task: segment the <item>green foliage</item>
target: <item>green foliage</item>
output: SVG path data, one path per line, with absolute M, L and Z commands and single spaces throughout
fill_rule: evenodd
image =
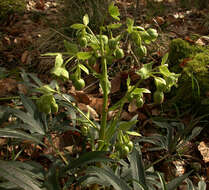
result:
M 0 18 L 4 19 L 5 18 L 10 14 L 13 13 L 23 13 L 25 9 L 26 4 L 25 0 L 3 0 L 1 1 L 0 2 Z
M 166 150 L 168 154 L 172 156 L 173 160 L 176 152 L 178 155 L 182 155 L 188 151 L 189 151 L 189 148 L 185 147 L 186 143 L 192 140 L 199 135 L 203 128 L 195 126 L 197 125 L 197 124 L 194 119 L 192 122 L 189 126 L 185 126 L 183 123 L 179 122 L 173 122 L 157 120 L 157 119 L 152 122 L 158 127 L 166 130 L 166 133 L 160 134 L 156 134 L 149 137 L 143 137 L 139 139 L 139 141 L 146 142 L 153 144 L 155 146 L 147 150 L 154 151 L 159 151 Z
M 191 172 L 185 174 L 181 176 L 177 177 L 170 181 L 166 185 L 165 179 L 158 173 L 151 171 L 145 169 L 144 163 L 142 159 L 142 155 L 140 150 L 137 146 L 137 149 L 134 148 L 133 152 L 128 156 L 128 162 L 125 160 L 120 160 L 120 165 L 118 164 L 114 170 L 103 164 L 101 168 L 95 167 L 89 167 L 87 170 L 88 179 L 84 180 L 83 185 L 92 184 L 96 183 L 107 187 L 113 186 L 115 190 L 131 190 L 129 189 L 138 190 L 173 190 L 177 188 L 191 173 Z M 160 182 L 159 180 L 160 177 Z
M 189 104 L 195 101 L 200 103 L 202 101 L 205 105 L 208 102 L 206 93 L 209 89 L 208 69 L 209 61 L 209 49 L 206 47 L 202 47 L 195 45 L 191 45 L 187 42 L 181 39 L 176 39 L 171 42 L 170 46 L 169 55 L 169 66 L 172 70 L 177 71 L 182 73 L 178 84 L 180 88 L 176 91 L 177 98 L 176 96 L 176 101 L 182 102 L 182 99 L 185 104 Z M 187 94 L 187 96 L 184 95 Z
M 169 58 L 168 56 L 169 62 L 169 68 L 174 69 L 172 70 L 176 69 L 176 67 L 178 68 L 177 70 L 179 71 L 179 66 L 183 58 L 189 58 L 193 53 L 194 49 L 193 47 L 189 45 L 189 43 L 179 38 L 177 39 L 172 40 L 169 46 Z

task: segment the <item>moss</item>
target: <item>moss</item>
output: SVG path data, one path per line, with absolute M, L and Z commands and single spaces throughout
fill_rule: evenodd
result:
M 188 104 L 192 105 L 197 102 L 198 106 L 199 106 L 203 99 L 208 99 L 207 94 L 209 91 L 209 69 L 208 71 L 209 65 L 209 48 L 205 47 L 194 46 L 190 46 L 191 49 L 188 52 L 186 49 L 186 53 L 184 53 L 178 48 L 174 55 L 176 56 L 174 61 L 178 61 L 177 65 L 178 64 L 180 64 L 183 58 L 185 58 L 189 57 L 191 59 L 184 66 L 181 72 L 181 76 L 178 83 L 179 87 L 175 92 L 176 97 L 176 101 L 184 104 Z M 187 43 L 184 47 L 181 46 L 182 48 L 189 47 Z M 179 58 L 177 53 L 176 52 L 181 53 L 180 58 Z
M 9 14 L 14 13 L 20 13 L 24 12 L 26 4 L 25 0 L 3 0 L 1 1 L 0 2 L 0 17 L 2 20 L 7 18 Z
M 169 48 L 169 67 L 172 68 L 174 66 L 179 65 L 182 59 L 190 57 L 193 52 L 193 48 L 189 45 L 189 43 L 179 38 L 177 39 L 175 39 L 171 41 Z

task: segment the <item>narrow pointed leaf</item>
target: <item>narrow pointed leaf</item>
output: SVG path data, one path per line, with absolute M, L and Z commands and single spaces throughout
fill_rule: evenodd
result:
M 34 137 L 31 135 L 22 131 L 19 131 L 15 129 L 16 130 L 12 129 L 4 128 L 0 128 L 0 137 L 11 138 L 15 138 L 24 140 L 28 140 L 36 143 L 41 144 L 45 146 L 45 144 L 41 142 L 38 138 Z
M 16 184 L 17 186 L 25 190 L 41 190 L 37 184 L 39 182 L 34 179 L 25 174 L 24 170 L 22 170 L 19 168 L 14 166 L 14 165 L 7 161 L 2 161 L 1 159 L 0 164 L 0 176 L 6 179 L 12 183 Z
M 55 67 L 61 67 L 63 63 L 63 61 L 62 54 L 58 54 L 56 57 L 55 62 Z
M 138 181 L 139 184 L 143 186 L 143 190 L 148 190 L 148 188 L 146 184 L 145 170 L 144 165 L 142 160 L 142 156 L 140 152 L 135 149 L 133 149 L 132 154 L 129 156 L 131 169 L 132 173 L 132 176 L 134 180 L 133 181 L 134 190 L 142 190 L 139 185 L 137 185 L 135 181 Z
M 80 68 L 81 69 L 88 75 L 89 74 L 89 70 L 83 65 L 82 64 L 78 64 L 78 65 Z
M 86 27 L 84 24 L 74 24 L 70 26 L 72 27 L 70 28 L 77 29 L 82 29 Z
M 33 101 L 23 95 L 20 95 L 21 99 L 22 102 L 26 110 L 32 115 L 34 115 L 34 114 L 36 111 L 36 107 L 33 102 Z
M 167 184 L 166 185 L 166 190 L 173 190 L 177 188 L 188 176 L 193 172 L 191 171 L 183 175 L 176 178 L 175 178 Z
M 71 162 L 70 168 L 72 169 L 73 168 L 79 167 L 89 163 L 98 162 L 105 162 L 110 161 L 112 160 L 106 157 L 107 152 L 98 151 L 94 151 L 92 152 L 88 152 L 82 155 L 77 159 L 76 160 Z
M 39 122 L 35 120 L 33 116 L 28 113 L 26 113 L 20 110 L 9 108 L 8 111 L 12 113 L 17 117 L 21 119 L 24 123 L 28 124 L 29 128 L 28 126 L 28 130 L 32 132 L 36 132 L 42 135 L 46 134 L 45 133 L 43 127 Z
M 98 177 L 98 178 L 106 181 L 113 186 L 115 190 L 131 190 L 131 188 L 127 185 L 123 179 L 121 179 L 117 176 L 116 176 L 112 170 L 107 168 L 107 167 L 104 168 L 92 167 L 88 169 L 87 172 L 93 174 L 93 175 Z
M 77 58 L 80 60 L 85 60 L 89 59 L 92 55 L 92 53 L 90 52 L 78 52 L 77 54 Z

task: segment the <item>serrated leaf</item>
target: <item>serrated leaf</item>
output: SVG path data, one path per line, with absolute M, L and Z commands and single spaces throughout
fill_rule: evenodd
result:
M 89 23 L 89 18 L 88 14 L 85 14 L 83 18 L 83 22 L 85 26 L 86 24 L 86 27 Z
M 29 134 L 22 131 L 19 131 L 16 129 L 0 128 L 0 137 L 9 138 L 15 138 L 24 140 L 28 140 L 36 143 L 41 144 L 45 146 L 39 139 Z
M 141 136 L 141 134 L 137 133 L 139 132 L 131 131 L 126 131 L 126 134 L 133 136 Z
M 126 184 L 124 180 L 119 178 L 119 177 L 115 175 L 113 171 L 111 169 L 104 166 L 103 168 L 93 167 L 90 168 L 90 166 L 87 170 L 87 173 L 93 174 L 93 176 L 97 176 L 98 178 L 106 181 L 113 186 L 115 190 L 131 190 L 131 188 Z
M 121 19 L 117 16 L 120 16 L 119 10 L 117 6 L 114 6 L 114 2 L 111 2 L 111 3 L 108 8 L 108 9 L 110 16 L 111 16 L 115 19 L 119 21 Z
M 56 57 L 55 62 L 55 67 L 61 67 L 63 63 L 63 61 L 62 54 L 58 54 Z
M 11 163 L 8 161 L 6 161 L 0 160 L 0 176 L 15 184 L 19 187 L 24 189 L 25 190 L 41 190 L 41 187 L 40 189 L 38 185 L 37 187 L 38 181 L 30 177 L 21 169 L 15 166 Z
M 144 65 L 143 66 L 140 70 L 139 70 L 135 73 L 139 75 L 140 75 L 142 79 L 146 79 L 149 78 L 152 71 L 152 67 L 153 63 L 152 62 Z
M 79 51 L 78 48 L 77 44 L 72 43 L 65 40 L 64 41 L 64 45 L 66 49 L 70 54 L 74 55 Z
M 107 25 L 107 28 L 110 29 L 117 29 L 121 27 L 123 25 L 119 23 L 117 24 L 111 24 Z
M 83 65 L 82 64 L 78 64 L 79 68 L 83 70 L 87 75 L 89 74 L 89 70 Z
M 77 58 L 80 60 L 85 60 L 89 59 L 92 55 L 92 52 L 78 52 L 77 54 Z
M 84 29 L 86 26 L 83 24 L 74 24 L 70 26 L 71 28 L 76 29 Z

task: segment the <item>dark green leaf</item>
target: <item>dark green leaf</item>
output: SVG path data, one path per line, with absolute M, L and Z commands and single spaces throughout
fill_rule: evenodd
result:
M 36 111 L 36 107 L 33 102 L 33 101 L 23 95 L 20 95 L 21 99 L 22 102 L 26 110 L 32 115 L 34 115 L 34 114 L 37 110 Z
M 0 129 L 0 137 L 12 138 L 16 138 L 24 140 L 28 140 L 36 143 L 41 144 L 45 146 L 39 139 L 29 134 L 22 131 L 19 131 L 15 129 L 1 128 Z
M 188 176 L 193 172 L 191 171 L 181 176 L 175 178 L 167 184 L 166 185 L 166 190 L 175 190 Z
M 77 159 L 71 162 L 70 166 L 71 170 L 72 168 L 76 168 L 84 165 L 89 163 L 98 162 L 105 162 L 110 161 L 112 160 L 106 157 L 107 152 L 98 151 L 94 151 L 92 152 L 88 152 L 82 155 Z
M 119 177 L 114 174 L 114 173 L 111 169 L 104 166 L 102 167 L 104 168 L 92 167 L 88 169 L 87 168 L 87 173 L 93 174 L 93 175 L 98 177 L 98 178 L 106 181 L 113 186 L 115 190 L 131 190 L 131 188 L 126 184 L 124 180 L 119 178 Z
M 17 167 L 13 164 L 8 161 L 5 161 L 1 160 L 0 163 L 0 176 L 6 179 L 12 183 L 16 184 L 17 186 L 24 189 L 25 190 L 41 190 L 41 188 L 36 184 L 39 184 L 39 182 L 32 178 L 28 176 L 26 172 L 23 170 Z
M 135 181 L 139 181 L 137 182 L 142 186 L 144 190 L 148 190 L 148 188 L 146 182 L 146 178 L 144 166 L 142 159 L 142 157 L 141 152 L 138 151 L 134 148 L 130 156 L 129 155 L 131 170 L 132 172 L 132 176 L 134 180 L 133 182 L 134 190 L 142 190 L 142 188 L 141 188 L 137 185 Z
M 72 43 L 65 40 L 64 41 L 64 45 L 66 49 L 70 54 L 74 55 L 79 51 L 78 48 L 77 44 Z

